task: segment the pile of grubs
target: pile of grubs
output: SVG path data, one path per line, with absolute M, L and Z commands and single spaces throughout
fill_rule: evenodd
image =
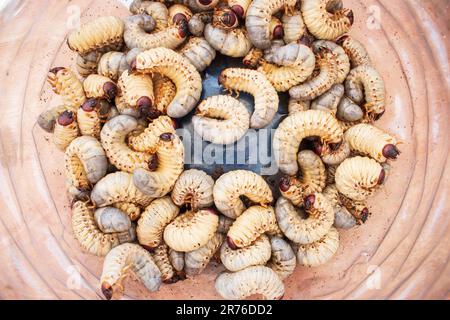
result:
M 292 274 L 296 266 L 316 267 L 329 261 L 339 248 L 339 229 L 349 229 L 366 221 L 370 214 L 366 201 L 385 181 L 389 169 L 388 160 L 396 159 L 399 154 L 397 139 L 372 124 L 385 113 L 386 98 L 383 79 L 374 67 L 363 44 L 348 34 L 355 16 L 340 0 L 177 0 L 160 2 L 135 1 L 130 5 L 131 17 L 103 16 L 90 21 L 68 35 L 67 44 L 77 55 L 77 73 L 65 67 L 53 67 L 48 74 L 48 82 L 63 103 L 44 112 L 38 117 L 38 124 L 48 132 L 52 132 L 55 145 L 65 153 L 65 179 L 72 206 L 72 226 L 74 235 L 84 250 L 94 255 L 105 256 L 100 288 L 107 299 L 123 294 L 122 279 L 133 273 L 151 293 L 158 290 L 162 283 L 171 283 L 200 274 L 212 259 L 219 260 L 228 271 L 219 274 L 214 283 L 218 294 L 227 299 L 242 299 L 258 293 L 268 299 L 280 299 L 284 294 L 283 280 Z M 202 170 L 184 170 L 184 147 L 175 130 L 174 119 L 183 117 L 195 109 L 192 122 L 195 132 L 205 140 L 215 144 L 231 144 L 243 137 L 250 128 L 259 129 L 270 125 L 278 109 L 278 92 L 289 92 L 289 115 L 282 120 L 275 133 L 273 143 L 274 158 L 283 175 L 279 185 L 281 196 L 276 200 L 263 176 L 247 170 L 234 170 L 223 174 L 215 180 Z M 211 96 L 200 102 L 202 87 L 202 72 L 212 63 L 217 53 L 242 59 L 245 68 L 226 68 L 219 74 L 218 81 L 230 94 Z M 252 115 L 234 93 L 245 92 L 255 97 Z M 309 148 L 298 148 L 306 140 Z

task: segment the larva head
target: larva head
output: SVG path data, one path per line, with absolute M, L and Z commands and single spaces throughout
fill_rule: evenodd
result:
M 153 154 L 148 162 L 148 169 L 151 171 L 156 171 L 156 170 L 158 166 L 158 158 L 157 154 Z
M 75 117 L 73 113 L 73 112 L 66 110 L 59 115 L 57 121 L 59 125 L 63 126 L 67 126 L 71 124 L 75 121 Z
M 141 244 L 142 247 L 146 250 L 151 253 L 154 253 L 156 248 L 157 247 L 152 247 L 147 245 Z
M 105 282 L 103 282 L 101 286 L 101 289 L 103 294 L 107 300 L 111 300 L 113 295 L 113 288 L 109 283 Z
M 283 192 L 287 192 L 291 186 L 290 177 L 288 176 L 283 176 L 280 180 L 279 185 L 279 189 Z
M 178 33 L 181 38 L 183 38 L 187 37 L 189 33 L 188 24 L 187 20 L 183 19 L 182 19 L 177 23 L 178 29 Z
M 58 72 L 67 68 L 62 67 L 56 67 L 51 69 L 50 70 L 49 72 L 55 75 L 57 75 Z
M 135 71 L 136 71 L 137 67 L 137 59 L 135 58 L 131 60 L 129 64 L 129 73 L 131 73 Z
M 232 8 L 230 8 L 239 18 L 243 19 L 245 14 L 245 12 L 244 8 L 240 5 L 238 4 L 236 4 L 230 7 Z
M 315 41 L 315 37 L 308 33 L 306 33 L 299 39 L 299 43 L 308 47 L 311 47 L 313 43 Z
M 354 15 L 352 10 L 348 10 L 348 12 L 346 14 L 347 18 L 349 19 L 350 25 L 353 25 L 354 21 Z
M 162 113 L 155 108 L 154 109 L 152 100 L 148 97 L 147 96 L 143 96 L 138 99 L 136 103 L 136 106 L 138 110 L 141 117 L 143 117 L 151 119 L 155 119 L 161 115 L 161 114 Z
M 306 210 L 310 210 L 313 206 L 315 202 L 315 198 L 316 198 L 314 194 L 313 194 L 306 196 L 304 199 L 304 205 Z
M 271 39 L 282 39 L 284 35 L 284 29 L 282 24 L 280 20 L 276 18 L 272 18 L 269 24 L 270 35 Z
M 381 112 L 370 114 L 368 115 L 371 117 L 376 121 L 380 119 L 383 115 L 385 112 L 384 108 Z
M 377 183 L 379 184 L 377 185 L 382 185 L 384 182 L 386 175 L 385 170 L 383 169 L 381 169 Z
M 115 83 L 108 81 L 103 85 L 103 89 L 106 95 L 107 99 L 111 100 L 112 102 L 115 98 L 118 92 L 118 89 Z
M 190 9 L 187 7 L 183 5 L 179 4 L 173 4 L 169 9 L 169 17 L 172 22 L 172 23 L 177 24 L 182 20 L 189 21 L 193 15 Z
M 164 141 L 165 142 L 169 142 L 173 140 L 174 140 L 175 137 L 174 134 L 173 134 L 169 132 L 170 133 L 164 133 L 160 135 L 160 140 Z
M 91 112 L 95 110 L 97 108 L 98 104 L 98 100 L 94 98 L 92 98 L 87 100 L 82 104 L 81 109 L 86 112 Z
M 363 209 L 360 213 L 360 219 L 364 224 L 367 220 L 369 215 L 369 211 L 368 208 L 363 208 Z
M 218 77 L 218 84 L 223 86 L 225 82 L 227 77 L 225 71 L 227 70 L 225 69 L 221 71 Z
M 107 117 L 109 114 L 111 110 L 111 104 L 106 100 L 97 100 L 97 107 L 98 113 L 100 117 Z
M 214 1 L 212 0 L 198 0 L 198 3 L 202 5 L 203 6 L 208 6 Z
M 336 43 L 341 46 L 342 46 L 345 41 L 350 38 L 350 36 L 346 34 L 347 35 L 344 35 L 340 37 L 336 40 Z
M 383 147 L 382 152 L 383 156 L 387 158 L 387 159 L 391 159 L 393 160 L 397 159 L 397 158 L 400 153 L 399 149 L 393 144 L 388 144 Z
M 235 28 L 239 26 L 239 21 L 237 16 L 235 12 L 228 8 L 218 8 L 220 9 L 215 9 L 213 19 L 213 26 L 221 28 L 227 30 Z
M 230 248 L 230 249 L 235 250 L 237 250 L 239 248 L 231 237 L 227 236 L 227 243 Z

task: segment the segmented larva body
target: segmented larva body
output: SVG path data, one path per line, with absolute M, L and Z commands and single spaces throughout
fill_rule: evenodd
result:
M 300 10 L 295 9 L 291 15 L 285 14 L 282 16 L 281 21 L 283 25 L 284 34 L 283 38 L 285 43 L 288 44 L 292 42 L 296 42 L 301 39 L 301 38 L 306 31 L 301 12 Z
M 256 205 L 247 209 L 237 218 L 230 228 L 227 234 L 227 243 L 231 249 L 236 249 L 248 246 L 256 240 L 261 234 L 268 232 L 277 232 L 278 228 L 274 210 L 271 206 L 264 207 L 262 206 Z
M 153 83 L 149 75 L 143 74 L 130 74 L 128 70 L 123 72 L 119 79 L 118 84 L 119 91 L 122 97 L 123 102 L 131 109 L 138 110 L 141 115 L 146 115 L 150 112 L 153 107 L 154 101 L 154 94 Z
M 216 232 L 212 238 L 203 246 L 193 251 L 187 252 L 185 254 L 185 271 L 188 276 L 194 276 L 200 274 L 206 267 L 211 259 L 215 254 L 220 247 L 223 242 L 225 237 L 223 234 Z
M 234 11 L 239 18 L 245 18 L 248 8 L 250 5 L 252 1 L 253 0 L 228 0 L 227 3 L 230 8 Z
M 137 128 L 139 122 L 133 117 L 125 115 L 119 115 L 108 121 L 101 130 L 101 142 L 103 147 L 110 162 L 118 169 L 127 172 L 132 172 L 137 168 L 145 168 L 154 167 L 154 161 L 156 160 L 152 154 L 144 152 L 134 151 L 127 145 L 126 140 L 128 134 Z
M 325 154 L 321 157 L 323 163 L 330 165 L 337 165 L 341 163 L 350 156 L 351 152 L 350 146 L 348 142 L 347 142 L 345 138 L 336 148 L 330 148 L 330 149 L 329 153 Z
M 171 133 L 164 133 L 160 136 L 160 140 L 156 149 L 157 168 L 153 172 L 143 168 L 138 168 L 133 171 L 133 179 L 135 186 L 144 193 L 153 197 L 161 197 L 167 194 L 172 190 L 175 183 L 178 178 L 183 171 L 184 167 L 184 147 L 182 142 L 179 137 Z
M 203 36 L 204 31 L 206 24 L 207 24 L 212 22 L 213 15 L 213 11 L 209 11 L 205 12 L 201 12 L 194 14 L 191 18 L 188 23 L 188 28 L 190 33 L 194 36 L 199 37 Z
M 382 130 L 370 124 L 358 124 L 348 129 L 345 133 L 345 138 L 348 142 L 352 151 L 355 151 L 362 154 L 367 155 L 380 162 L 384 162 L 388 159 L 396 159 L 400 152 L 399 151 L 396 146 L 397 142 L 395 138 Z
M 343 96 L 338 105 L 336 115 L 337 119 L 342 121 L 355 123 L 356 122 L 362 120 L 365 115 L 361 107 L 356 104 L 349 98 L 345 96 Z
M 101 121 L 100 117 L 98 113 L 98 108 L 100 107 L 99 103 L 97 99 L 89 99 L 82 104 L 82 106 L 78 109 L 77 116 L 77 121 L 81 135 L 90 136 L 97 138 L 99 138 L 100 134 L 101 126 Z
M 136 135 L 132 134 L 128 136 L 128 143 L 130 147 L 134 150 L 142 152 L 154 152 L 156 149 L 160 139 L 161 134 L 166 133 L 170 133 L 175 134 L 174 124 L 171 118 L 167 116 L 161 116 L 149 123 L 147 127 L 140 133 Z
M 139 245 L 127 243 L 116 247 L 108 253 L 104 261 L 102 274 L 100 279 L 101 283 L 101 289 L 106 299 L 110 300 L 116 292 L 123 289 L 121 281 L 131 269 L 134 273 L 149 291 L 153 292 L 158 290 L 161 284 L 161 273 L 154 261 L 150 253 Z
M 308 100 L 312 100 L 321 95 L 331 88 L 332 85 L 336 83 L 338 73 L 336 57 L 333 53 L 325 49 L 316 55 L 316 64 L 320 71 L 318 75 L 303 83 L 299 85 L 292 87 L 289 91 L 290 96 L 296 99 Z
M 91 74 L 84 80 L 83 85 L 84 90 L 87 98 L 103 98 L 112 101 L 114 100 L 117 94 L 117 87 L 115 83 L 110 79 L 106 77 L 95 74 Z
M 244 196 L 254 203 L 262 205 L 269 205 L 273 200 L 272 192 L 266 181 L 260 176 L 252 171 L 242 170 L 235 170 L 224 174 L 217 179 L 213 190 L 214 202 L 218 210 L 223 214 L 233 219 L 241 215 L 241 214 L 246 208 L 240 197 Z
M 337 68 L 338 75 L 337 76 L 336 83 L 343 83 L 345 80 L 350 70 L 350 62 L 349 58 L 343 48 L 335 43 L 331 41 L 323 40 L 320 40 L 313 42 L 312 47 L 315 52 L 317 52 L 325 48 L 330 50 L 336 56 Z
M 230 96 L 222 95 L 218 95 L 209 97 L 201 102 L 197 107 L 196 112 L 192 119 L 192 123 L 195 131 L 204 140 L 217 144 L 231 144 L 243 137 L 247 131 L 250 125 L 250 116 L 244 104 L 237 99 Z
M 339 193 L 335 185 L 336 184 L 331 184 L 324 189 L 323 194 L 330 202 L 333 206 L 335 215 L 334 220 L 333 226 L 337 228 L 345 229 L 349 229 L 355 226 L 357 222 L 354 216 L 348 211 L 346 207 L 341 204 Z
M 271 250 L 271 258 L 266 266 L 270 268 L 277 273 L 280 279 L 284 280 L 294 272 L 296 265 L 296 257 L 295 253 L 289 243 L 282 238 L 277 236 L 275 236 L 270 238 Z
M 191 169 L 185 171 L 180 175 L 175 184 L 171 194 L 172 200 L 176 205 L 181 206 L 188 203 L 192 209 L 195 210 L 201 208 L 209 207 L 214 204 L 213 191 L 214 179 L 203 171 L 195 169 Z
M 123 241 L 123 238 L 119 237 L 118 233 L 105 233 L 100 230 L 96 223 L 93 212 L 85 202 L 78 201 L 73 205 L 72 212 L 72 229 L 75 237 L 78 241 L 83 249 L 89 253 L 98 256 L 104 256 L 114 247 L 123 242 L 129 242 L 134 239 L 125 239 L 128 241 Z
M 305 197 L 304 201 L 305 209 L 309 215 L 307 219 L 302 219 L 298 214 L 294 206 L 287 199 L 280 197 L 277 202 L 276 209 L 276 215 L 279 227 L 287 238 L 296 243 L 305 244 L 314 242 L 322 238 L 330 229 L 334 221 L 334 211 L 332 203 L 325 196 L 320 193 L 315 193 Z
M 130 12 L 135 15 L 141 14 L 145 14 L 151 16 L 155 20 L 156 24 L 154 31 L 159 31 L 164 29 L 168 26 L 169 12 L 167 7 L 163 3 L 154 1 L 149 1 L 135 0 L 130 6 Z
M 354 19 L 352 10 L 346 9 L 335 10 L 332 15 L 327 10 L 327 6 L 328 0 L 306 0 L 301 2 L 301 9 L 304 21 L 310 33 L 314 35 L 316 38 L 326 40 L 333 40 L 345 33 L 348 32 L 353 23 L 353 19 Z
M 314 100 L 312 101 L 311 105 L 311 109 L 316 110 L 320 110 L 329 111 L 336 114 L 339 103 L 344 94 L 345 90 L 343 84 L 334 84 L 330 89 Z
M 65 167 L 66 185 L 69 186 L 69 192 L 75 197 L 84 195 L 91 190 L 92 186 L 105 176 L 107 171 L 108 163 L 105 153 L 100 143 L 96 138 L 88 136 L 82 136 L 73 140 L 67 148 L 64 156 Z
M 250 94 L 254 96 L 254 111 L 250 120 L 250 127 L 257 129 L 267 126 L 272 120 L 277 112 L 279 99 L 276 91 L 272 85 L 263 74 L 255 70 L 236 68 L 226 68 L 220 74 L 218 80 L 223 87 L 231 91 L 233 90 L 238 92 L 242 91 Z
M 326 165 L 326 176 L 327 174 L 326 183 L 327 185 L 334 184 L 335 182 L 335 172 L 338 166 L 339 165 Z
M 98 64 L 100 59 L 102 56 L 102 52 L 100 51 L 94 51 L 84 55 L 77 55 L 76 62 L 76 67 L 78 72 L 82 77 L 86 77 L 90 75 L 91 74 L 96 73 Z
M 246 27 L 248 31 L 250 39 L 254 46 L 261 49 L 265 49 L 269 47 L 271 43 L 270 30 L 270 23 L 272 15 L 284 8 L 286 12 L 294 7 L 296 3 L 296 0 L 253 0 L 251 3 L 246 14 Z
M 385 172 L 381 165 L 376 161 L 370 158 L 357 156 L 358 157 L 349 158 L 343 161 L 336 170 L 335 179 L 338 191 L 347 197 L 353 200 L 360 201 L 366 200 L 375 190 L 380 185 L 384 182 Z
M 337 43 L 342 46 L 349 58 L 352 66 L 354 68 L 361 65 L 371 65 L 372 63 L 369 55 L 366 49 L 363 44 L 354 38 L 348 35 L 344 35 L 337 40 Z
M 135 221 L 140 217 L 141 213 L 141 208 L 137 205 L 133 203 L 129 202 L 116 202 L 118 203 L 113 203 L 113 206 L 118 209 L 127 214 L 131 220 L 131 221 Z
M 97 225 L 100 230 L 105 233 L 112 233 L 125 232 L 130 229 L 132 225 L 131 220 L 128 215 L 124 212 L 114 207 L 102 207 L 95 210 L 94 214 L 94 218 Z
M 159 269 L 161 273 L 161 280 L 165 283 L 171 283 L 176 282 L 177 279 L 174 279 L 175 271 L 170 262 L 168 250 L 169 250 L 168 246 L 163 243 L 156 247 L 151 254 L 155 263 Z
M 247 67 L 255 69 L 259 64 L 264 55 L 264 52 L 260 49 L 252 47 L 250 50 L 247 54 L 243 59 L 243 64 Z
M 250 245 L 243 248 L 234 250 L 230 248 L 226 241 L 221 245 L 220 256 L 221 261 L 226 268 L 230 271 L 238 271 L 246 268 L 250 266 L 265 265 L 269 260 L 271 256 L 271 245 L 268 237 L 263 234 L 258 238 Z
M 297 253 L 297 260 L 300 265 L 308 267 L 316 267 L 325 263 L 331 259 L 337 251 L 339 246 L 339 232 L 333 227 L 331 227 L 328 233 L 324 237 L 317 241 L 309 244 L 303 244 L 299 246 Z
M 134 48 L 127 53 L 112 51 L 108 52 L 101 56 L 98 66 L 97 70 L 98 74 L 109 78 L 115 81 L 117 81 L 124 71 L 128 70 L 131 62 L 141 50 L 137 48 Z
M 181 55 L 189 60 L 196 69 L 200 72 L 206 69 L 212 62 L 216 56 L 216 52 L 214 48 L 207 42 L 205 38 L 201 37 L 190 37 L 182 47 L 178 51 Z
M 75 116 L 73 112 L 66 110 L 59 115 L 56 121 L 53 133 L 53 141 L 57 148 L 63 151 L 67 148 L 72 141 L 79 135 L 79 130 Z
M 364 107 L 368 115 L 372 118 L 376 120 L 384 113 L 386 101 L 384 81 L 378 71 L 372 67 L 367 65 L 360 65 L 350 71 L 345 83 L 346 95 L 356 103 L 360 103 L 364 100 L 365 102 Z
M 241 300 L 247 297 L 258 293 L 268 300 L 278 300 L 282 298 L 284 294 L 284 287 L 283 283 L 276 273 L 270 268 L 263 266 L 252 266 L 237 272 L 231 273 L 222 273 L 216 278 L 215 285 L 216 290 L 223 298 L 231 300 Z
M 168 78 L 159 74 L 155 73 L 152 76 L 155 100 L 154 105 L 157 110 L 165 115 L 167 112 L 167 108 L 170 104 L 176 95 L 177 91 L 175 84 Z
M 297 158 L 297 153 L 300 143 L 305 137 L 314 136 L 319 136 L 321 140 L 324 144 L 335 143 L 341 143 L 343 136 L 343 132 L 338 122 L 331 113 L 319 110 L 307 110 L 309 111 L 299 112 L 290 115 L 281 122 L 274 134 L 273 145 L 275 160 L 281 171 L 289 175 L 294 175 L 298 171 Z
M 306 111 L 310 109 L 311 101 L 307 100 L 300 100 L 290 97 L 288 103 L 288 114 L 291 115 L 297 112 L 302 111 Z
M 183 0 L 184 4 L 188 6 L 190 8 L 195 12 L 199 12 L 211 10 L 217 6 L 219 2 L 219 0 Z
M 175 219 L 179 212 L 179 208 L 173 203 L 169 196 L 153 200 L 151 204 L 146 207 L 138 221 L 137 228 L 136 230 L 139 243 L 145 247 L 150 248 L 155 248 L 161 244 L 163 235 L 164 229 L 171 221 Z
M 210 239 L 215 235 L 218 226 L 219 218 L 214 209 L 202 209 L 198 211 L 189 211 L 175 218 L 172 222 L 168 224 L 164 230 L 164 240 L 167 245 L 174 250 L 183 252 L 187 252 L 195 250 L 207 244 Z
M 142 207 L 149 205 L 152 200 L 152 198 L 145 195 L 138 190 L 134 185 L 132 175 L 128 173 L 119 171 L 120 172 L 111 173 L 107 175 L 99 181 L 97 183 L 94 187 L 91 193 L 91 201 L 98 207 L 102 207 L 121 202 L 128 202 L 133 203 Z
M 272 57 L 273 64 L 262 60 L 261 65 L 258 70 L 266 75 L 267 78 L 278 92 L 284 92 L 304 81 L 313 73 L 315 66 L 315 57 L 310 48 L 301 44 L 293 43 L 279 47 L 274 53 Z
M 249 39 L 247 30 L 243 28 L 236 28 L 228 31 L 214 26 L 210 23 L 205 26 L 204 32 L 204 37 L 213 48 L 218 51 L 224 55 L 232 57 L 244 57 L 250 50 L 252 46 L 250 39 Z
M 171 49 L 174 49 L 180 45 L 186 38 L 188 30 L 187 27 L 187 21 L 183 19 L 176 24 L 167 27 L 159 31 L 155 31 L 152 33 L 146 33 L 156 28 L 155 20 L 149 16 L 143 15 L 134 15 L 125 19 L 125 24 L 124 39 L 127 46 L 129 49 L 136 48 L 146 50 L 154 48 L 163 47 Z
M 51 85 L 53 90 L 56 94 L 60 95 L 64 105 L 71 111 L 76 112 L 78 107 L 84 103 L 86 99 L 85 93 L 83 87 L 83 85 L 74 72 L 69 69 L 62 67 L 58 67 L 50 70 L 47 77 L 47 82 Z
M 89 53 L 95 50 L 100 50 L 106 47 L 111 46 L 119 47 L 123 44 L 124 22 L 118 17 L 112 16 L 98 17 L 94 20 L 84 24 L 78 29 L 70 33 L 67 40 L 67 43 L 70 49 L 77 52 L 82 55 Z
M 176 118 L 183 117 L 193 109 L 200 98 L 202 87 L 202 83 L 200 75 L 193 65 L 184 57 L 172 50 L 165 48 L 156 48 L 144 52 L 138 55 L 136 61 L 136 67 L 137 71 L 145 73 L 159 73 L 169 78 L 175 85 L 177 89 L 177 93 L 167 108 L 167 115 Z
M 289 177 L 289 176 L 282 178 L 279 185 L 281 194 L 295 205 L 299 205 L 303 202 L 303 198 L 307 195 L 316 192 L 321 192 L 326 185 L 326 176 L 325 167 L 320 157 L 310 150 L 303 150 L 298 153 L 298 162 L 301 174 L 301 179 L 294 176 Z

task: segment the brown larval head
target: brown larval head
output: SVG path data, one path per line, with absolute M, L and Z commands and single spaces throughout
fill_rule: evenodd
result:
M 108 81 L 103 85 L 103 89 L 106 95 L 106 98 L 111 101 L 113 101 L 115 98 L 118 92 L 118 89 L 115 83 Z
M 75 121 L 75 117 L 73 112 L 66 110 L 59 115 L 57 121 L 59 125 L 63 126 L 67 126 L 71 124 Z
M 383 147 L 382 152 L 383 156 L 387 158 L 387 159 L 391 159 L 393 160 L 397 159 L 398 155 L 400 154 L 400 150 L 393 144 L 388 144 Z
M 91 112 L 95 110 L 98 104 L 98 100 L 94 98 L 90 98 L 83 103 L 81 107 L 83 111 L 87 112 Z
M 103 282 L 101 286 L 101 290 L 103 294 L 107 300 L 111 300 L 113 295 L 113 287 L 108 283 L 107 282 Z

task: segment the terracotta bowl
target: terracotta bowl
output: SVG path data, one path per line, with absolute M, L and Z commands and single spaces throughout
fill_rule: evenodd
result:
M 350 33 L 364 42 L 377 68 L 385 79 L 388 101 L 386 113 L 378 124 L 402 140 L 400 159 L 394 162 L 386 185 L 370 202 L 372 215 L 366 224 L 348 231 L 342 231 L 340 248 L 332 261 L 318 268 L 297 267 L 295 273 L 287 279 L 285 299 L 408 299 L 449 298 L 450 280 L 449 249 L 450 239 L 449 216 L 450 169 L 448 156 L 449 144 L 449 33 L 448 18 L 450 13 L 448 1 L 390 0 L 344 1 L 355 12 L 355 24 Z M 115 14 L 124 16 L 128 13 L 122 3 L 111 0 L 50 0 L 46 1 L 17 1 L 3 9 L 0 24 L 1 115 L 0 120 L 0 268 L 0 298 L 41 299 L 102 299 L 99 282 L 103 259 L 84 253 L 73 236 L 70 224 L 70 211 L 64 189 L 63 154 L 53 146 L 48 135 L 35 125 L 37 114 L 59 102 L 45 82 L 48 69 L 61 65 L 74 67 L 74 55 L 66 46 L 65 37 L 79 12 L 83 22 L 100 15 Z M 150 294 L 134 280 L 126 280 L 126 298 L 163 299 L 219 299 L 214 289 L 215 275 L 224 269 L 212 263 L 203 274 L 195 278 L 164 286 L 156 293 Z

